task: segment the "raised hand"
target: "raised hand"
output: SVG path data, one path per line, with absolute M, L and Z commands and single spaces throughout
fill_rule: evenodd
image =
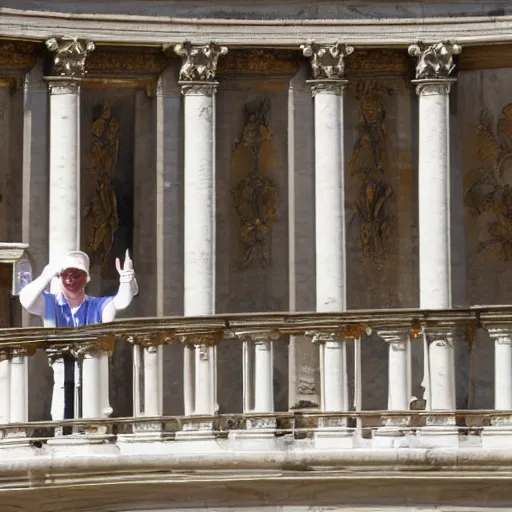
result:
M 45 279 L 49 280 L 60 275 L 61 270 L 61 266 L 58 264 L 54 262 L 49 262 L 44 268 L 42 274 L 43 275 Z
M 130 282 L 134 279 L 135 273 L 133 269 L 133 262 L 130 257 L 128 248 L 125 254 L 125 258 L 124 263 L 122 268 L 121 263 L 119 258 L 116 258 L 116 268 L 120 276 L 120 283 L 126 282 Z

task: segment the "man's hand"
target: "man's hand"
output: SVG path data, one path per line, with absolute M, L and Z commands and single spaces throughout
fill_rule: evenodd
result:
M 55 277 L 59 277 L 61 272 L 61 270 L 60 265 L 59 265 L 54 262 L 51 262 L 45 266 L 42 273 L 42 276 L 49 281 Z
M 133 262 L 130 257 L 128 248 L 126 251 L 124 263 L 123 267 L 121 267 L 121 263 L 119 258 L 116 258 L 116 268 L 120 276 L 120 283 L 132 282 L 135 277 L 135 273 L 133 269 Z

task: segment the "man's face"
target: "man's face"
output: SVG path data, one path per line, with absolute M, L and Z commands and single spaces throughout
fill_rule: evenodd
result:
M 87 273 L 79 269 L 72 268 L 68 268 L 61 273 L 61 277 L 63 285 L 66 291 L 75 294 L 83 290 L 87 282 Z

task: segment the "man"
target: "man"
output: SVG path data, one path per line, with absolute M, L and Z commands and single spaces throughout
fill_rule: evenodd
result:
M 113 321 L 117 312 L 127 308 L 138 291 L 132 260 L 127 249 L 124 264 L 121 268 L 120 258 L 116 258 L 116 267 L 120 277 L 120 285 L 116 296 L 98 297 L 90 297 L 85 294 L 86 284 L 90 281 L 89 272 L 90 263 L 88 255 L 80 251 L 72 251 L 67 253 L 61 262 L 56 264 L 52 262 L 46 266 L 40 276 L 21 290 L 20 295 L 20 302 L 23 308 L 30 313 L 42 317 L 45 327 L 75 327 Z M 61 290 L 56 294 L 45 291 L 48 286 L 54 278 L 59 278 Z

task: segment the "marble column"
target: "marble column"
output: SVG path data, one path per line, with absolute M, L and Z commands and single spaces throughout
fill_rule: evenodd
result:
M 202 316 L 214 314 L 215 309 L 215 188 L 214 145 L 215 94 L 218 84 L 215 80 L 215 74 L 219 57 L 227 53 L 227 47 L 220 47 L 213 43 L 203 46 L 196 46 L 187 42 L 175 46 L 175 52 L 184 59 L 180 72 L 179 80 L 184 98 L 184 283 L 184 316 Z M 203 346 L 197 345 L 194 350 L 184 350 L 184 367 L 188 369 L 191 365 L 190 357 L 194 360 L 195 386 L 191 379 L 191 372 L 185 372 L 185 414 L 214 414 L 216 406 L 215 390 L 216 352 L 215 346 Z M 195 407 L 191 410 L 191 399 L 192 389 L 195 389 L 193 402 Z M 208 397 L 202 394 L 209 393 Z
M 94 50 L 94 43 L 73 38 L 50 39 L 45 42 L 48 50 L 54 54 L 52 76 L 46 77 L 50 94 L 50 181 L 49 210 L 49 261 L 58 261 L 66 252 L 80 249 L 80 194 L 79 129 L 80 87 L 81 80 L 85 74 L 85 64 L 88 53 Z M 64 396 L 72 397 L 74 385 L 74 371 L 71 367 L 74 363 L 69 359 L 55 361 L 53 365 L 55 385 L 52 401 L 52 419 L 57 420 L 69 415 L 69 412 L 65 414 L 60 404 L 66 400 L 60 396 L 64 391 Z M 51 284 L 51 289 L 54 294 L 60 290 L 59 280 L 54 279 Z M 70 403 L 64 407 L 68 412 L 74 410 Z
M 456 79 L 449 77 L 455 67 L 453 57 L 461 52 L 461 46 L 448 42 L 442 42 L 430 46 L 420 45 L 411 45 L 408 50 L 411 55 L 417 57 L 416 78 L 413 82 L 419 99 L 419 157 L 418 184 L 419 188 L 420 300 L 420 307 L 424 309 L 442 309 L 451 307 L 450 201 L 449 120 L 449 90 Z M 455 395 L 453 374 L 454 370 L 454 347 L 452 333 L 448 332 L 443 333 L 437 332 L 432 336 L 427 336 L 427 340 L 434 340 L 428 346 L 429 374 L 428 409 L 455 409 Z
M 304 55 L 310 59 L 314 79 L 307 81 L 311 86 L 314 100 L 315 132 L 315 217 L 316 249 L 316 311 L 321 312 L 338 312 L 346 310 L 346 246 L 344 180 L 343 93 L 347 81 L 343 79 L 345 67 L 344 58 L 353 52 L 353 48 L 337 42 L 331 47 L 321 46 L 311 41 L 301 47 Z M 321 352 L 323 372 L 323 395 L 322 399 L 323 411 L 346 411 L 348 390 L 345 341 L 341 339 L 329 339 L 322 347 Z

